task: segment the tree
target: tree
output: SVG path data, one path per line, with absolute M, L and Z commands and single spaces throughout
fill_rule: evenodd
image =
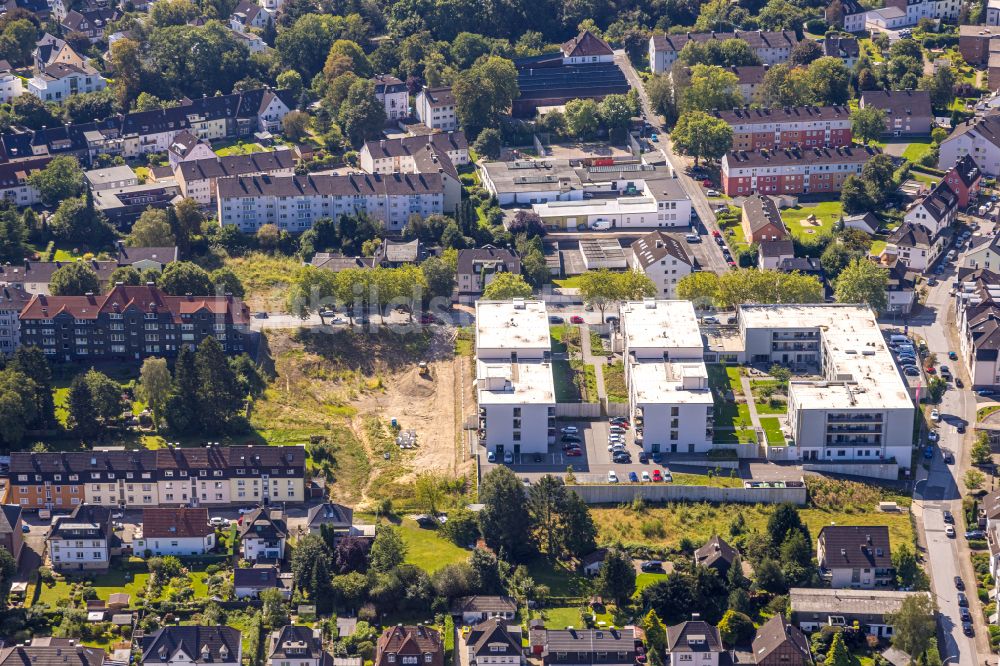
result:
M 843 633 L 838 631 L 834 635 L 831 647 L 824 662 L 825 666 L 851 666 L 852 662 L 852 657 L 843 639 Z
M 96 410 L 88 384 L 84 375 L 77 375 L 71 383 L 67 399 L 68 413 L 67 423 L 70 429 L 82 440 L 87 440 L 95 438 L 100 429 Z
M 974 469 L 968 469 L 963 477 L 963 481 L 968 490 L 972 491 L 980 489 L 985 481 L 985 477 L 982 472 Z
M 595 134 L 600 124 L 598 105 L 593 99 L 574 99 L 567 102 L 565 106 L 565 112 L 566 130 L 571 136 L 579 138 L 589 138 Z
M 41 201 L 45 206 L 52 207 L 59 205 L 64 200 L 76 197 L 83 191 L 84 183 L 84 175 L 83 170 L 76 158 L 71 156 L 60 156 L 52 159 L 43 169 L 31 173 L 28 177 L 28 184 L 38 190 Z
M 353 146 L 360 147 L 365 140 L 373 138 L 378 135 L 386 121 L 384 106 L 375 96 L 374 81 L 359 79 L 351 84 L 346 97 L 340 107 L 338 115 L 338 121 L 344 132 L 349 138 Z
M 453 83 L 452 90 L 456 103 L 456 113 L 460 123 L 474 135 L 482 128 L 496 126 L 502 114 L 506 114 L 519 94 L 517 80 L 517 70 L 512 61 L 496 56 L 489 56 L 458 75 Z
M 441 479 L 433 473 L 428 472 L 418 474 L 414 484 L 414 492 L 415 498 L 418 502 L 427 512 L 433 516 L 437 515 L 439 507 L 445 493 Z
M 812 98 L 807 83 L 807 70 L 800 67 L 794 68 L 787 64 L 781 63 L 772 66 L 766 72 L 756 94 L 759 102 L 768 107 L 801 106 Z
M 739 81 L 737 76 L 730 71 L 721 67 L 712 65 L 697 64 L 691 67 L 688 85 L 683 90 L 681 97 L 681 109 L 687 111 L 695 111 L 710 112 L 714 109 L 729 109 L 743 105 L 743 100 L 739 92 Z
M 216 294 L 230 294 L 236 297 L 242 298 L 245 294 L 245 289 L 239 277 L 229 268 L 224 266 L 211 272 L 209 276 L 210 282 Z
M 852 174 L 847 177 L 844 181 L 841 188 L 841 201 L 844 213 L 849 214 L 858 214 L 866 212 L 872 209 L 874 205 L 869 196 L 863 180 L 856 175 Z
M 306 113 L 296 110 L 292 110 L 282 120 L 282 128 L 287 139 L 294 142 L 298 142 L 307 137 L 311 120 L 310 116 Z M 286 72 L 286 74 L 294 74 L 298 76 L 297 72 Z
M 494 276 L 484 289 L 482 298 L 485 300 L 509 300 L 515 298 L 530 298 L 532 294 L 532 289 L 520 274 L 505 272 Z
M 52 295 L 61 296 L 80 296 L 90 293 L 98 293 L 100 286 L 98 276 L 94 270 L 89 264 L 82 261 L 65 264 L 54 271 L 50 280 L 50 291 Z
M 700 159 L 719 160 L 732 146 L 733 130 L 726 122 L 700 111 L 690 111 L 681 115 L 671 134 L 671 139 L 678 150 L 683 154 L 693 157 L 697 166 Z
M 456 270 L 445 260 L 440 257 L 434 256 L 424 261 L 420 266 L 427 284 L 429 295 L 433 297 L 446 297 L 451 295 L 456 282 Z
M 669 77 L 663 74 L 654 74 L 646 80 L 645 85 L 647 96 L 654 111 L 659 115 L 673 119 L 674 111 L 674 103 L 673 86 Z
M 159 287 L 169 295 L 181 296 L 189 293 L 193 295 L 209 295 L 213 293 L 210 279 L 208 273 L 198 265 L 185 261 L 168 263 L 164 268 L 158 281 Z
M 398 532 L 392 527 L 388 525 L 377 525 L 375 535 L 369 555 L 370 570 L 379 573 L 388 573 L 402 564 L 405 559 L 407 548 Z
M 126 240 L 127 245 L 135 247 L 172 247 L 177 243 L 165 210 L 150 209 L 143 212 L 134 224 L 130 233 Z
M 813 103 L 820 105 L 842 105 L 846 104 L 850 96 L 849 86 L 851 78 L 851 74 L 842 60 L 836 57 L 822 57 L 815 61 L 809 66 L 806 81 L 812 96 Z
M 877 154 L 867 161 L 862 169 L 861 179 L 865 182 L 866 192 L 874 204 L 879 205 L 883 203 L 896 188 L 897 184 L 895 178 L 895 167 L 890 156 L 883 154 Z
M 531 524 L 523 518 L 528 514 L 527 500 L 522 484 L 509 468 L 498 466 L 485 474 L 480 485 L 480 502 L 485 506 L 479 513 L 480 530 L 488 546 L 503 557 L 516 562 L 534 553 L 534 545 L 531 536 Z
M 501 150 L 501 135 L 497 129 L 490 127 L 484 129 L 479 135 L 473 145 L 473 147 L 478 154 L 493 160 L 499 159 Z
M 734 307 L 738 304 L 747 303 L 823 303 L 824 295 L 822 286 L 816 277 L 799 273 L 783 273 L 775 270 L 737 269 L 719 275 L 717 299 L 718 304 L 725 307 Z
M 0 607 L 5 607 L 10 589 L 17 570 L 17 564 L 10 552 L 5 549 L 0 549 Z
M 604 597 L 613 599 L 620 607 L 634 594 L 636 587 L 636 573 L 630 557 L 625 553 L 617 549 L 609 549 L 606 555 L 595 583 L 595 587 Z
M 0 212 L 0 262 L 9 262 L 13 263 L 22 261 L 29 251 L 27 244 L 30 228 L 26 225 L 22 216 L 13 208 L 9 208 Z
M 10 448 L 20 444 L 28 428 L 41 420 L 38 410 L 37 401 L 38 385 L 26 375 L 13 367 L 0 371 L 0 440 Z
M 696 309 L 712 306 L 716 303 L 719 297 L 719 280 L 717 274 L 705 271 L 699 271 L 688 274 L 678 281 L 676 291 L 678 299 L 692 301 Z
M 950 100 L 954 98 L 955 93 L 954 89 L 956 81 L 955 73 L 952 67 L 939 67 L 933 75 L 921 78 L 920 83 L 920 88 L 928 91 L 934 108 L 946 108 Z
M 597 529 L 587 505 L 576 492 L 567 490 L 560 509 L 561 524 L 557 536 L 563 557 L 581 557 L 593 551 L 596 547 Z
M 598 115 L 612 137 L 619 136 L 627 129 L 631 118 L 634 114 L 627 97 L 620 94 L 612 94 L 606 96 L 598 105 Z
M 276 588 L 263 589 L 259 594 L 259 598 L 262 603 L 261 617 L 264 627 L 268 629 L 275 629 L 284 626 L 288 621 L 288 614 L 286 609 L 282 592 Z
M 725 612 L 718 626 L 723 642 L 731 646 L 734 645 L 747 643 L 753 638 L 755 629 L 752 621 L 746 614 L 729 609 Z
M 241 406 L 242 400 L 234 374 L 217 339 L 213 336 L 206 336 L 195 351 L 195 363 L 197 375 L 197 412 L 201 427 L 208 433 L 217 433 L 226 425 Z
M 903 601 L 898 611 L 889 618 L 894 629 L 892 639 L 892 645 L 914 658 L 918 658 L 928 650 L 935 635 L 936 624 L 935 615 L 937 608 L 930 594 L 918 594 L 909 596 Z
M 545 553 L 551 558 L 555 558 L 559 553 L 556 534 L 559 524 L 559 513 L 566 491 L 561 479 L 548 474 L 543 476 L 535 483 L 531 485 L 528 495 L 528 505 L 531 522 L 536 533 L 536 537 L 540 550 Z
M 102 214 L 94 209 L 91 200 L 86 196 L 64 199 L 59 205 L 54 215 L 49 218 L 49 229 L 56 238 L 69 242 L 96 247 L 100 247 L 113 238 L 115 234 Z
M 656 287 L 650 278 L 643 273 L 628 271 L 624 273 L 603 270 L 589 271 L 579 276 L 579 292 L 585 302 L 599 309 L 601 313 L 601 319 L 604 320 L 606 308 L 615 303 L 630 300 L 638 300 L 645 297 L 652 297 L 656 295 Z
M 659 660 L 658 663 L 662 664 L 662 658 L 666 648 L 666 628 L 662 621 L 657 614 L 655 610 L 650 609 L 645 616 L 642 623 L 646 633 L 646 642 L 650 654 L 652 658 Z
M 897 547 L 892 554 L 892 562 L 895 569 L 898 584 L 902 587 L 914 589 L 924 589 L 927 582 L 926 576 L 919 566 L 914 552 L 910 546 L 904 543 Z
M 135 286 L 143 284 L 143 276 L 137 269 L 129 265 L 127 266 L 120 266 L 113 271 L 109 277 L 108 284 L 115 285 L 119 283 L 128 286 Z
M 152 357 L 144 360 L 140 373 L 140 377 L 137 389 L 138 396 L 148 404 L 153 414 L 154 424 L 159 424 L 163 416 L 164 410 L 172 388 L 173 379 L 165 359 Z
M 51 367 L 46 356 L 40 348 L 33 346 L 21 346 L 15 351 L 8 364 L 8 371 L 21 374 L 24 378 L 17 378 L 20 383 L 19 390 L 24 397 L 31 400 L 34 405 L 32 412 L 34 419 L 28 421 L 44 428 L 55 421 Z
M 271 253 L 278 247 L 281 237 L 281 232 L 275 224 L 271 223 L 267 223 L 260 226 L 256 231 L 255 238 L 259 247 L 266 252 Z
M 317 605 L 317 611 L 322 613 L 327 612 L 332 608 L 334 597 L 330 572 L 331 556 L 328 548 L 320 535 L 308 534 L 299 540 L 292 553 L 291 564 L 294 585 L 307 593 L 310 600 Z
M 852 135 L 859 140 L 865 145 L 872 141 L 877 141 L 886 130 L 886 115 L 884 110 L 869 105 L 868 107 L 860 108 L 852 112 L 851 116 L 852 126 Z
M 992 459 L 988 433 L 982 431 L 977 434 L 975 441 L 971 450 L 971 459 L 973 464 L 978 465 L 984 465 L 989 463 Z
M 809 39 L 800 41 L 791 51 L 788 62 L 791 67 L 807 66 L 816 60 L 823 56 L 823 51 L 818 42 Z
M 784 503 L 777 506 L 769 517 L 767 525 L 767 532 L 772 548 L 779 548 L 793 532 L 802 532 L 805 528 L 797 509 L 793 504 Z
M 887 306 L 888 270 L 865 258 L 856 258 L 847 267 L 842 270 L 835 283 L 835 299 L 841 303 L 859 303 L 868 305 L 877 312 L 883 312 Z

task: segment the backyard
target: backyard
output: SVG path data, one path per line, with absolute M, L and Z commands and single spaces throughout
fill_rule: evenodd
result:
M 402 537 L 407 550 L 406 562 L 418 566 L 428 572 L 432 573 L 448 565 L 466 561 L 471 553 L 456 545 L 449 540 L 441 536 L 438 530 L 421 528 L 413 519 L 404 518 L 396 527 Z
M 782 210 L 781 215 L 787 229 L 795 238 L 800 240 L 808 236 L 822 234 L 832 234 L 833 225 L 842 216 L 842 205 L 839 201 L 821 202 L 811 205 L 802 205 Z M 816 220 L 807 220 L 811 216 L 815 216 Z

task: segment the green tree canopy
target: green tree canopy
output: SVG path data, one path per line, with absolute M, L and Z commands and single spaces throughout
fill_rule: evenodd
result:
M 696 165 L 703 158 L 714 160 L 721 159 L 732 146 L 733 131 L 730 125 L 721 119 L 715 118 L 701 111 L 689 111 L 680 116 L 671 135 L 675 148 L 683 154 L 693 157 Z
M 868 305 L 877 312 L 883 312 L 887 307 L 888 270 L 883 268 L 866 258 L 856 258 L 845 268 L 840 273 L 836 280 L 835 287 L 835 299 L 841 303 L 860 303 Z
M 97 294 L 100 290 L 99 278 L 94 270 L 88 263 L 80 261 L 65 264 L 54 271 L 50 280 L 50 294 L 59 296 L 82 295 L 89 293 Z
M 496 274 L 483 290 L 483 300 L 509 300 L 515 298 L 529 298 L 532 294 L 532 288 L 527 283 L 521 275 L 508 272 Z

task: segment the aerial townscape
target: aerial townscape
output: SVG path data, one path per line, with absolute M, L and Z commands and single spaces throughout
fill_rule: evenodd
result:
M 1000 0 L 544 0 L 541 8 L 516 0 L 0 0 L 0 666 L 1000 666 Z

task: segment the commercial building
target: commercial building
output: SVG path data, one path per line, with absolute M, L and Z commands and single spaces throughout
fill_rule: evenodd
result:
M 625 379 L 629 397 L 629 408 L 635 424 L 643 426 L 643 436 L 637 440 L 645 452 L 704 453 L 711 448 L 714 429 L 713 400 L 704 359 L 704 348 L 693 305 L 690 301 L 647 300 L 623 303 L 621 307 L 621 327 L 624 343 Z
M 427 127 L 448 132 L 458 129 L 458 124 L 456 112 L 456 103 L 450 87 L 426 87 L 416 96 L 415 111 L 417 118 Z
M 295 159 L 291 150 L 284 148 L 279 150 L 221 157 L 213 156 L 209 158 L 179 161 L 172 169 L 182 197 L 193 199 L 202 205 L 212 204 L 216 200 L 218 179 L 227 177 L 261 175 L 267 174 L 273 176 L 294 176 Z
M 786 434 L 805 463 L 817 465 L 895 464 L 906 471 L 911 467 L 913 402 L 878 326 L 874 312 L 866 306 L 843 304 L 805 304 L 801 305 L 744 305 L 738 309 L 738 327 L 744 346 L 745 360 L 750 363 L 779 364 L 794 370 L 808 370 L 819 375 L 820 379 L 800 380 L 793 378 L 789 385 Z
M 789 592 L 789 603 L 791 611 L 790 622 L 806 632 L 819 631 L 823 626 L 842 627 L 852 627 L 856 624 L 862 632 L 882 638 L 891 638 L 893 631 L 890 617 L 899 611 L 904 601 L 912 596 L 927 595 L 927 592 L 902 592 L 881 590 L 822 589 L 812 588 L 792 588 Z
M 53 569 L 60 572 L 105 571 L 109 568 L 112 552 L 120 552 L 120 541 L 112 530 L 110 509 L 104 507 L 82 504 L 75 507 L 70 515 L 55 517 L 46 539 L 48 544 L 49 554 Z
M 857 526 L 827 525 L 820 530 L 817 540 L 817 559 L 822 577 L 834 588 L 870 589 L 892 585 L 896 574 L 891 559 L 889 531 L 887 526 Z
M 657 290 L 656 297 L 662 299 L 673 299 L 676 295 L 676 286 L 679 281 L 694 270 L 696 262 L 688 253 L 684 246 L 675 238 L 657 230 L 649 233 L 632 243 L 632 269 L 643 273 L 653 281 Z
M 239 630 L 226 626 L 170 625 L 163 627 L 152 633 L 144 635 L 139 641 L 142 665 L 169 666 L 240 666 L 242 654 L 241 634 Z
M 207 508 L 182 507 L 175 508 L 148 507 L 143 509 L 142 523 L 133 539 L 133 551 L 141 555 L 147 552 L 151 556 L 195 556 L 208 554 L 216 545 L 215 528 L 209 525 L 209 517 Z
M 751 31 L 690 33 L 680 34 L 655 34 L 649 39 L 649 62 L 652 73 L 662 73 L 669 70 L 686 44 L 692 41 L 702 43 L 713 40 L 724 41 L 731 39 L 739 39 L 747 42 L 763 64 L 772 65 L 786 62 L 795 46 L 800 41 L 795 32 L 790 30 L 773 32 L 755 30 Z
M 714 111 L 713 115 L 727 123 L 733 130 L 733 149 L 743 151 L 778 148 L 807 148 L 829 146 L 850 146 L 852 142 L 852 126 L 849 109 L 845 106 L 762 108 L 748 107 Z
M 852 147 L 743 151 L 730 151 L 723 157 L 721 175 L 724 192 L 728 196 L 745 196 L 756 192 L 766 194 L 799 194 L 839 192 L 848 176 L 859 175 L 865 163 L 873 156 L 881 152 L 876 148 L 856 146 Z
M 523 453 L 546 453 L 549 445 L 555 438 L 555 391 L 552 371 L 548 316 L 544 302 L 515 299 L 511 301 L 476 301 L 476 388 L 479 411 L 479 442 L 500 459 L 508 452 L 516 456 Z
M 9 484 L 3 503 L 20 505 L 24 509 L 71 510 L 82 504 L 128 509 L 152 507 L 221 506 L 283 502 L 291 504 L 304 502 L 305 453 L 301 446 L 222 446 L 210 445 L 204 448 L 176 448 L 171 446 L 159 450 L 58 452 L 43 453 L 13 452 L 11 456 Z
M 886 128 L 884 136 L 898 137 L 903 136 L 929 136 L 934 116 L 928 91 L 909 90 L 907 91 L 864 91 L 859 101 L 860 108 L 878 108 L 886 113 Z

